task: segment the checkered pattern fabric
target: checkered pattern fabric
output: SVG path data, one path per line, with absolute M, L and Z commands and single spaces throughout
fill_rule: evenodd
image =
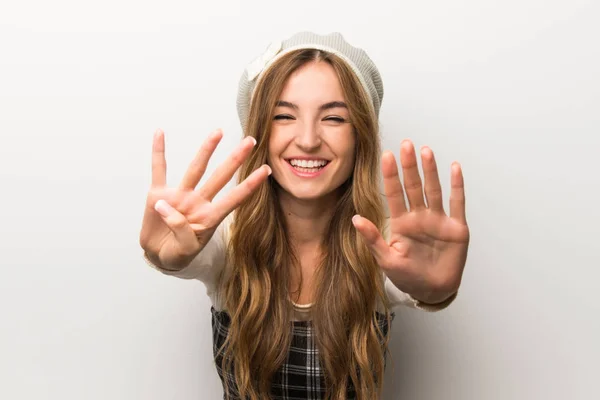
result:
M 319 361 L 319 355 L 312 325 L 310 321 L 293 321 L 293 334 L 289 353 L 286 361 L 279 369 L 273 378 L 271 389 L 271 399 L 276 400 L 318 400 L 324 398 L 326 392 L 324 376 Z M 231 320 L 227 312 L 223 311 L 217 311 L 211 306 L 213 337 L 213 352 L 215 359 L 217 371 L 223 384 L 224 392 L 226 381 L 230 389 L 231 399 L 239 400 L 233 375 L 231 371 L 223 371 L 221 367 L 222 356 L 218 354 L 218 350 L 222 345 L 227 337 Z M 389 329 L 388 322 L 383 314 L 377 313 L 379 327 L 386 336 Z M 354 389 L 350 383 L 347 390 L 347 399 L 354 399 L 356 395 Z M 391 313 L 392 320 L 395 314 Z

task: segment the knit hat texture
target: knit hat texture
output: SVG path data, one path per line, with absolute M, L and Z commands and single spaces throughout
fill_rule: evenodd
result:
M 310 32 L 300 32 L 284 40 L 277 40 L 272 42 L 265 51 L 247 66 L 240 79 L 237 100 L 237 110 L 241 125 L 245 128 L 253 93 L 257 83 L 271 65 L 282 56 L 291 51 L 301 49 L 317 49 L 335 54 L 347 63 L 357 76 L 368 94 L 375 113 L 378 117 L 383 97 L 383 85 L 379 71 L 364 50 L 350 45 L 341 34 L 336 32 L 325 35 L 321 35 Z

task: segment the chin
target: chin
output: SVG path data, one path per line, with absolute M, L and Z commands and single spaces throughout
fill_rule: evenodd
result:
M 303 201 L 316 201 L 329 199 L 334 196 L 340 195 L 339 191 L 342 185 L 339 185 L 334 188 L 329 187 L 325 188 L 323 187 L 319 188 L 314 185 L 310 184 L 305 187 L 301 185 L 286 184 L 282 185 L 279 185 L 281 190 L 288 196 L 295 199 Z
M 331 193 L 323 192 L 315 192 L 314 190 L 310 191 L 311 190 L 302 191 L 294 190 L 290 191 L 283 188 L 283 189 L 287 194 L 295 199 L 305 201 L 316 201 L 324 198 Z

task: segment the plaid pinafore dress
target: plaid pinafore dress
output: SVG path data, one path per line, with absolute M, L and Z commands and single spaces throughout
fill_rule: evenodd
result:
M 326 392 L 323 371 L 320 365 L 318 351 L 311 321 L 293 321 L 293 330 L 290 348 L 287 359 L 275 374 L 271 387 L 271 399 L 276 400 L 318 400 L 324 398 Z M 211 306 L 213 339 L 213 353 L 215 358 L 217 371 L 223 384 L 223 389 L 225 394 L 225 381 L 229 382 L 231 399 L 240 399 L 232 395 L 236 392 L 233 375 L 228 371 L 223 371 L 221 367 L 222 356 L 217 356 L 218 350 L 222 345 L 227 337 L 231 320 L 229 314 L 225 311 L 218 311 Z M 386 336 L 389 328 L 388 322 L 383 314 L 377 313 L 378 326 Z M 347 392 L 347 399 L 354 399 L 356 395 L 350 382 Z M 396 313 L 391 312 L 392 321 Z

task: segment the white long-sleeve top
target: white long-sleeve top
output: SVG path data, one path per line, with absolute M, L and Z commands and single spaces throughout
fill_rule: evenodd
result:
M 144 258 L 149 265 L 164 274 L 184 279 L 197 279 L 204 283 L 209 297 L 214 308 L 219 311 L 224 310 L 223 298 L 219 292 L 220 280 L 225 274 L 227 268 L 225 264 L 227 243 L 229 239 L 230 225 L 233 219 L 233 214 L 229 214 L 218 227 L 210 240 L 205 247 L 192 261 L 189 265 L 182 269 L 173 270 L 155 265 L 144 253 Z M 402 305 L 426 311 L 435 312 L 443 309 L 453 302 L 456 295 L 441 303 L 433 305 L 423 303 L 397 288 L 382 271 L 386 295 L 392 308 Z M 295 304 L 295 320 L 305 320 L 309 318 L 310 305 Z

